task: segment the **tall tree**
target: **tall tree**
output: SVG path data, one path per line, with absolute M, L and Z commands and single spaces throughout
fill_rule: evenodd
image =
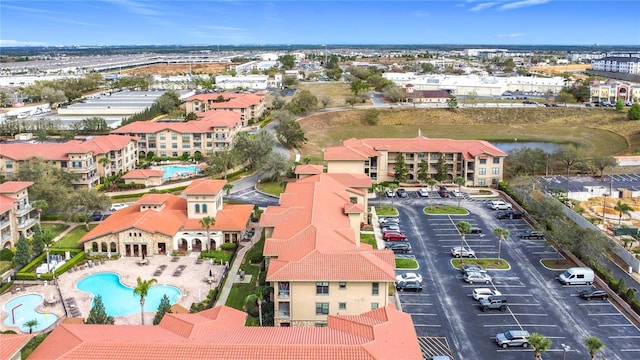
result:
M 538 333 L 531 333 L 529 337 L 529 342 L 534 351 L 534 355 L 536 360 L 542 360 L 542 353 L 547 351 L 551 347 L 552 341 L 546 337 Z
M 225 190 L 227 196 L 229 196 L 231 191 L 234 186 L 234 184 L 232 183 L 227 183 L 223 186 L 223 190 Z
M 245 304 L 254 303 L 256 303 L 258 307 L 259 311 L 259 322 L 260 326 L 263 326 L 262 312 L 263 292 L 262 287 L 258 286 L 256 289 L 255 293 L 253 294 L 248 295 L 245 300 Z
M 499 243 L 498 252 L 498 257 L 500 260 L 501 256 L 501 242 L 509 237 L 509 230 L 506 229 L 501 227 L 498 227 L 494 228 L 493 233 L 498 239 Z
M 239 155 L 238 158 L 245 159 L 249 162 L 249 168 L 255 170 L 261 167 L 270 155 L 276 140 L 271 133 L 266 131 L 261 131 L 255 135 L 251 135 L 246 132 L 239 133 L 235 140 L 234 151 Z
M 388 187 L 391 191 L 393 195 L 391 198 L 392 200 L 392 206 L 394 206 L 394 200 L 397 194 L 396 190 L 398 189 L 398 184 L 394 183 L 390 183 L 388 186 Z
M 631 206 L 626 203 L 625 203 L 620 200 L 619 200 L 614 208 L 619 214 L 619 225 L 617 226 L 621 227 L 621 220 L 624 215 L 630 215 L 633 210 Z
M 300 125 L 295 119 L 295 117 L 289 111 L 283 110 L 278 110 L 272 115 L 274 120 L 278 121 L 275 127 L 276 136 L 283 140 L 285 145 L 290 148 L 296 148 L 303 144 L 307 141 L 305 134 Z
M 171 306 L 170 301 L 166 294 L 161 298 L 160 303 L 153 321 L 154 326 L 159 324 L 166 313 L 171 313 Z
M 94 212 L 107 209 L 111 203 L 110 199 L 104 193 L 100 193 L 94 189 L 82 188 L 73 192 L 69 198 L 66 210 L 68 215 L 72 218 L 79 219 L 83 219 L 87 230 L 89 230 L 89 224 L 91 220 L 91 216 Z
M 564 147 L 555 154 L 556 158 L 565 166 L 566 170 L 567 180 L 566 184 L 566 188 L 567 194 L 569 191 L 569 179 L 571 167 L 577 163 L 580 159 L 581 155 L 576 147 L 572 145 Z
M 206 231 L 205 251 L 209 250 L 211 241 L 210 238 L 210 228 L 215 225 L 216 221 L 214 217 L 208 216 L 205 217 L 201 219 L 200 220 L 200 224 Z
M 458 202 L 458 207 L 460 207 L 461 195 L 461 186 L 465 184 L 466 182 L 464 178 L 460 176 L 458 176 L 454 179 L 454 183 L 458 185 L 458 194 L 457 198 Z
M 383 194 L 385 190 L 383 185 L 378 183 L 372 185 L 372 191 L 377 194 L 379 202 L 379 206 L 383 206 L 381 204 L 382 194 Z
M 583 342 L 585 346 L 586 346 L 588 350 L 592 360 L 595 360 L 597 353 L 601 351 L 604 347 L 605 346 L 603 342 L 598 338 L 594 336 L 587 336 L 589 337 L 585 338 Z
M 423 159 L 418 165 L 418 172 L 417 176 L 419 181 L 426 183 L 429 178 L 429 166 L 427 161 Z
M 397 153 L 395 160 L 394 170 L 395 174 L 394 177 L 396 181 L 400 182 L 404 182 L 407 180 L 409 171 L 408 167 L 405 161 L 405 157 L 404 157 L 403 153 Z
M 278 61 L 279 61 L 283 69 L 288 70 L 293 69 L 295 66 L 295 58 L 294 56 L 290 54 L 286 54 L 279 57 Z
M 429 178 L 427 181 L 428 186 L 429 184 L 430 192 L 433 192 L 434 190 L 434 188 L 437 183 L 437 181 L 433 179 Z M 431 207 L 433 210 L 433 197 L 431 196 L 429 196 Z
M 630 108 L 627 113 L 627 116 L 628 120 L 640 120 L 640 103 L 636 102 L 630 107 Z
M 29 333 L 32 334 L 33 330 L 33 328 L 39 325 L 39 322 L 36 318 L 29 320 L 24 323 L 23 326 L 25 326 L 29 328 Z
M 276 180 L 285 174 L 290 167 L 291 163 L 289 159 L 284 155 L 280 153 L 273 152 L 269 156 L 264 164 L 262 168 L 265 177 L 270 178 Z
M 13 258 L 13 262 L 17 269 L 21 269 L 28 264 L 31 260 L 32 255 L 27 241 L 23 234 L 20 234 L 19 238 L 16 244 L 16 253 Z
M 602 156 L 592 159 L 593 166 L 594 165 L 600 172 L 600 178 L 601 176 L 602 178 L 604 170 L 608 167 L 612 167 L 610 168 L 616 167 L 617 163 L 614 157 L 608 156 Z
M 446 180 L 448 174 L 446 161 L 444 153 L 439 153 L 439 156 L 437 165 L 437 172 L 434 178 L 440 182 Z
M 456 223 L 456 227 L 460 234 L 461 238 L 461 243 L 460 248 L 461 254 L 465 243 L 465 238 L 466 234 L 470 233 L 472 228 L 471 224 L 469 222 L 465 221 L 460 221 Z M 460 258 L 462 264 L 462 255 Z
M 146 296 L 147 296 L 151 286 L 158 281 L 154 278 L 147 280 L 142 280 L 140 276 L 137 279 L 137 286 L 133 289 L 134 294 L 140 296 L 141 314 L 141 322 L 144 326 L 144 305 Z
M 223 150 L 210 153 L 208 164 L 214 173 L 218 173 L 223 172 L 223 178 L 227 180 L 227 173 L 229 169 L 233 166 L 236 161 L 236 157 L 234 151 L 228 150 Z
M 85 321 L 85 324 L 97 324 L 114 325 L 114 317 L 108 315 L 104 306 L 101 295 L 96 295 L 93 302 L 93 305 L 90 311 L 89 315 Z

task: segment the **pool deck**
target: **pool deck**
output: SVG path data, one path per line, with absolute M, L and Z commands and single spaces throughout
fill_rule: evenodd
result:
M 41 285 L 22 284 L 19 280 L 14 283 L 14 287 L 21 287 L 21 291 L 14 293 L 9 292 L 0 296 L 0 304 L 4 305 L 13 298 L 30 293 L 42 294 L 47 301 L 53 296 L 56 301 L 53 305 L 39 305 L 36 310 L 43 313 L 56 314 L 60 320 L 65 317 L 64 299 L 75 298 L 75 304 L 80 311 L 81 317 L 86 318 L 90 312 L 93 295 L 76 289 L 76 284 L 79 280 L 89 275 L 102 272 L 113 272 L 119 274 L 122 282 L 125 286 L 135 287 L 138 276 L 145 280 L 156 278 L 158 284 L 175 286 L 181 290 L 183 297 L 176 303 L 188 309 L 191 304 L 205 299 L 210 288 L 215 288 L 221 280 L 225 265 L 210 265 L 209 261 L 196 262 L 200 253 L 193 253 L 188 256 L 177 257 L 178 261 L 172 261 L 172 257 L 160 255 L 148 257 L 149 265 L 139 265 L 141 258 L 121 258 L 117 260 L 113 260 L 72 272 L 67 272 L 59 276 L 58 281 L 59 292 L 53 284 Z M 140 312 L 122 317 L 115 317 L 115 324 L 122 325 L 141 325 Z M 17 328 L 4 326 L 4 319 L 10 315 L 6 311 L 2 311 L 0 322 L 0 329 L 19 331 Z M 151 325 L 157 309 L 145 313 L 145 325 Z M 158 276 L 154 276 L 154 272 L 162 265 L 166 265 L 166 269 Z M 173 276 L 177 268 L 186 265 L 180 276 Z M 215 280 L 210 286 L 208 281 L 210 269 Z

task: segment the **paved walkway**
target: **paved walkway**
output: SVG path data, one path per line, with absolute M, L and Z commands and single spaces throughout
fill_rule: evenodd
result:
M 242 281 L 239 275 L 240 267 L 244 259 L 244 257 L 247 251 L 252 248 L 255 243 L 261 239 L 262 228 L 257 226 L 257 224 L 252 224 L 255 229 L 255 233 L 251 241 L 241 242 L 242 247 L 239 249 L 228 273 L 226 281 L 216 302 L 215 306 L 225 305 L 233 285 L 238 282 L 246 283 L 251 281 L 251 276 L 246 276 Z

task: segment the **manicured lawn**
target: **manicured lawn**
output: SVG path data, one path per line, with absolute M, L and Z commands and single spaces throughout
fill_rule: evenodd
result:
M 270 182 L 262 182 L 258 184 L 257 185 L 257 189 L 262 192 L 270 194 L 276 196 L 280 196 L 281 193 L 284 192 L 284 187 L 280 184 L 282 183 Z
M 70 226 L 66 224 L 51 223 L 47 224 L 48 223 L 42 223 L 40 228 L 44 231 L 50 231 L 54 238 L 56 237 Z
M 503 259 L 491 258 L 466 258 L 462 259 L 452 259 L 451 262 L 456 269 L 460 269 L 462 265 L 467 265 L 472 264 L 479 265 L 487 269 L 494 269 L 505 270 L 510 268 L 510 264 Z
M 88 233 L 84 225 L 80 225 L 72 230 L 65 236 L 54 244 L 52 248 L 77 248 L 81 249 L 83 247 L 78 242 L 82 237 Z M 97 224 L 91 224 L 89 229 L 93 229 Z
M 247 296 L 254 294 L 256 290 L 256 286 L 260 272 L 260 264 L 251 264 L 250 261 L 252 251 L 261 253 L 264 246 L 264 231 L 261 240 L 255 244 L 253 248 L 246 253 L 240 269 L 245 271 L 245 274 L 253 276 L 250 283 L 234 283 L 226 302 L 225 305 L 239 310 L 243 310 Z M 258 320 L 248 315 L 247 318 L 247 323 L 254 324 Z M 233 281 L 228 277 L 235 277 L 235 274 L 229 274 L 225 281 Z
M 428 206 L 423 209 L 424 213 L 428 215 L 467 215 L 468 211 L 462 207 L 446 205 L 435 205 L 433 206 Z
M 398 211 L 395 207 L 389 206 L 376 206 L 375 208 L 377 216 L 396 216 L 398 215 Z
M 362 243 L 364 243 L 372 245 L 374 249 L 377 249 L 377 243 L 374 234 L 362 233 L 360 235 L 360 239 Z
M 12 261 L 0 261 L 0 274 L 2 274 L 7 271 L 14 267 Z
M 402 259 L 396 258 L 395 260 L 397 269 L 417 269 L 418 265 L 417 261 L 413 260 L 414 259 L 400 258 Z

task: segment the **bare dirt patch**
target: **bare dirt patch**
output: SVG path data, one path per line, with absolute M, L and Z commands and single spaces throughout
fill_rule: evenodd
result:
M 123 74 L 134 75 L 142 74 L 149 75 L 183 75 L 188 73 L 191 71 L 192 74 L 220 74 L 226 70 L 232 64 L 228 63 L 208 63 L 204 64 L 158 64 L 132 69 L 123 71 Z
M 532 71 L 545 73 L 551 75 L 558 75 L 564 73 L 568 73 L 581 72 L 587 70 L 589 70 L 593 67 L 589 64 L 569 64 L 565 65 L 561 65 L 541 66 L 534 66 L 529 69 Z

